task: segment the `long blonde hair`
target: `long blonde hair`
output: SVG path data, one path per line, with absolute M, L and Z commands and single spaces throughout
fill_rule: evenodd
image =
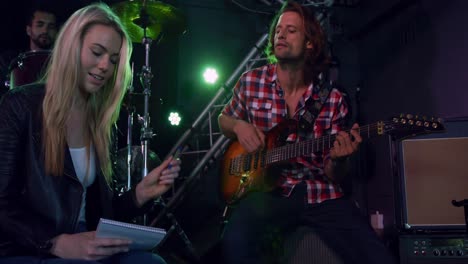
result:
M 87 141 L 91 140 L 95 148 L 100 167 L 108 183 L 110 183 L 112 172 L 110 153 L 111 130 L 118 117 L 122 100 L 131 77 L 131 72 L 129 62 L 132 50 L 132 43 L 120 20 L 105 3 L 96 3 L 78 10 L 70 17 L 62 28 L 55 43 L 51 58 L 44 79 L 46 83 L 46 91 L 43 103 L 43 147 L 45 155 L 45 167 L 46 173 L 57 176 L 63 174 L 66 141 L 66 122 L 69 116 L 74 97 L 78 93 L 81 64 L 81 53 L 84 36 L 93 25 L 105 25 L 113 28 L 122 36 L 122 42 L 119 61 L 115 68 L 112 78 L 96 93 L 90 94 L 86 103 L 86 121 L 90 135 Z

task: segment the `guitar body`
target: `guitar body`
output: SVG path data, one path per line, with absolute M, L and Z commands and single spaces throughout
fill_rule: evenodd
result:
M 291 122 L 284 122 L 274 128 L 265 134 L 265 148 L 254 153 L 247 153 L 238 141 L 231 142 L 224 154 L 223 160 L 221 166 L 221 171 L 222 175 L 221 182 L 222 195 L 228 204 L 232 204 L 250 192 L 255 191 L 270 191 L 275 187 L 277 178 L 273 170 L 277 166 L 266 165 L 265 158 L 265 153 L 274 147 L 283 145 L 288 134 Z

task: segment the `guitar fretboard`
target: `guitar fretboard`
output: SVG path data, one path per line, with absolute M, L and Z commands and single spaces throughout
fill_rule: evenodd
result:
M 315 139 L 306 140 L 295 143 L 287 144 L 269 149 L 265 149 L 252 153 L 248 153 L 233 157 L 230 161 L 230 172 L 234 174 L 252 169 L 252 164 L 254 169 L 261 167 L 265 167 L 273 163 L 279 162 L 300 156 L 309 155 L 312 153 L 318 153 L 332 148 L 337 135 L 333 134 L 331 135 L 325 135 Z M 400 132 L 406 135 L 442 131 L 446 128 L 438 121 L 421 119 L 416 118 L 400 116 L 387 121 L 383 121 L 361 126 L 356 130 L 363 139 L 368 139 L 372 137 L 396 132 Z M 352 129 L 344 131 L 350 133 Z
M 265 156 L 265 161 L 266 165 L 290 159 L 296 157 L 304 155 L 308 155 L 312 153 L 322 152 L 331 148 L 336 138 L 336 133 L 331 135 L 326 135 L 315 139 L 311 139 L 292 144 L 287 144 L 283 146 L 274 148 L 266 151 Z M 384 134 L 385 126 L 387 122 L 379 122 L 371 124 L 362 126 L 355 130 L 360 134 L 363 139 L 367 139 L 372 137 L 376 135 L 380 135 Z M 346 130 L 347 134 L 352 130 Z

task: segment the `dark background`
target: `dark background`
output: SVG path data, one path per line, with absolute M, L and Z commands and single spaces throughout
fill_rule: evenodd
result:
M 439 117 L 446 119 L 468 116 L 467 92 L 468 44 L 467 18 L 468 1 L 462 0 L 441 1 L 435 0 L 359 0 L 353 1 L 335 1 L 335 5 L 328 10 L 331 16 L 330 25 L 326 28 L 335 55 L 339 62 L 339 82 L 351 101 L 353 120 L 363 124 L 370 123 L 403 113 L 408 113 Z M 201 74 L 207 64 L 219 69 L 220 77 L 217 87 L 224 83 L 266 29 L 273 13 L 279 8 L 278 2 L 270 0 L 239 0 L 235 1 L 207 0 L 164 1 L 182 10 L 186 20 L 186 33 L 175 38 L 163 40 L 151 46 L 150 62 L 154 76 L 151 89 L 150 110 L 152 126 L 156 135 L 149 145 L 162 158 L 198 116 L 217 91 L 202 82 Z M 395 216 L 400 210 L 394 200 L 400 195 L 394 189 L 395 176 L 390 159 L 389 138 L 383 137 L 362 144 L 355 168 L 354 194 L 366 213 L 372 213 L 377 210 L 383 213 L 386 229 L 399 229 Z M 218 209 L 222 206 L 216 195 L 216 169 L 199 179 L 195 192 L 198 196 L 190 200 L 191 206 L 184 206 L 179 218 L 194 241 L 199 241 L 200 234 L 195 229 L 203 230 L 203 222 L 212 211 L 218 218 Z M 0 49 L 16 49 L 27 44 L 24 19 L 25 11 L 32 1 L 18 0 L 3 3 L 0 19 L 2 38 Z M 75 10 L 91 1 L 43 1 L 54 4 L 62 21 Z M 167 112 L 175 108 L 182 113 L 183 123 L 181 127 L 175 128 L 168 125 Z M 140 70 L 144 61 L 144 51 L 141 44 L 135 43 L 133 59 L 136 71 Z M 135 102 L 138 113 L 142 113 L 142 98 L 137 96 Z M 134 144 L 138 145 L 138 128 L 136 128 L 136 138 Z M 117 1 L 104 1 L 111 5 Z M 209 225 L 218 225 L 216 220 Z M 139 84 L 137 76 L 134 83 Z

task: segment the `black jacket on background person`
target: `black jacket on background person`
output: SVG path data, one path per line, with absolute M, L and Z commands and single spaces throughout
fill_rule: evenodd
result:
M 45 92 L 44 84 L 31 84 L 11 90 L 0 99 L 0 256 L 33 255 L 43 254 L 40 247 L 46 241 L 62 233 L 77 233 L 78 221 L 82 196 L 83 188 L 75 173 L 70 153 L 67 145 L 65 150 L 64 173 L 60 176 L 45 175 L 44 158 L 41 141 L 42 121 L 42 104 Z M 96 177 L 94 183 L 87 188 L 86 207 L 86 217 L 88 230 L 95 230 L 100 217 L 109 218 L 123 221 L 127 221 L 149 208 L 148 204 L 141 209 L 136 207 L 134 189 L 121 195 L 114 194 L 98 167 L 99 162 L 96 160 Z

